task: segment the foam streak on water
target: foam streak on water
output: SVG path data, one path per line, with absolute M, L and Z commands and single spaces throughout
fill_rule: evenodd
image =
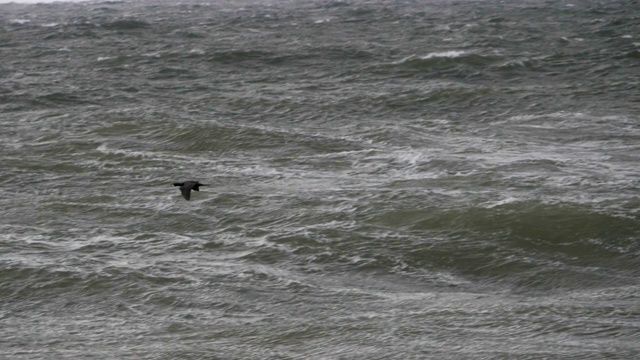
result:
M 0 358 L 15 359 L 304 359 L 538 359 L 634 359 L 640 352 L 639 214 L 640 84 L 639 10 L 632 1 L 558 3 L 539 1 L 354 1 L 92 2 L 0 5 Z M 185 201 L 172 183 L 186 179 L 211 184 Z

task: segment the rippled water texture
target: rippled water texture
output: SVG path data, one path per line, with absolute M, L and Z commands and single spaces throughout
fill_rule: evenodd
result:
M 640 357 L 640 191 L 640 8 L 635 1 L 353 1 L 98 2 L 0 5 L 0 359 L 635 359 Z M 185 201 L 173 182 L 196 180 L 208 184 Z

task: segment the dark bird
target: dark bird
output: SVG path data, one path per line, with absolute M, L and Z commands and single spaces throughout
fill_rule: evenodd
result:
M 197 181 L 185 181 L 187 182 L 177 183 L 173 183 L 174 186 L 180 186 L 180 190 L 183 196 L 186 200 L 190 200 L 191 192 L 191 190 L 199 191 L 199 186 L 209 186 L 206 184 L 202 184 Z

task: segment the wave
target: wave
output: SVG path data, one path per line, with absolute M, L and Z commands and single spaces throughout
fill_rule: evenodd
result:
M 572 204 L 547 204 L 536 202 L 512 202 L 490 208 L 474 207 L 443 211 L 436 208 L 378 211 L 369 209 L 365 215 L 366 221 L 333 221 L 320 226 L 309 226 L 266 238 L 273 246 L 263 245 L 249 256 L 252 261 L 269 263 L 278 258 L 286 259 L 304 268 L 319 268 L 331 272 L 357 271 L 430 277 L 434 274 L 450 274 L 452 281 L 478 281 L 529 290 L 552 290 L 558 288 L 581 288 L 631 284 L 637 273 L 637 258 L 640 248 L 635 240 L 640 234 L 635 221 L 594 211 L 589 208 Z M 358 219 L 362 214 L 345 209 L 341 217 Z
M 114 30 L 119 31 L 123 31 L 143 29 L 147 28 L 151 26 L 151 24 L 145 21 L 132 18 L 124 18 L 126 19 L 121 19 L 105 22 L 100 24 L 103 28 L 114 31 Z
M 277 53 L 267 51 L 255 50 L 227 50 L 214 53 L 208 59 L 212 62 L 216 62 L 232 64 L 248 61 L 254 61 L 274 63 L 280 62 Z
M 438 66 L 443 66 L 459 64 L 474 66 L 485 66 L 498 60 L 501 57 L 494 55 L 484 55 L 473 52 L 454 50 L 430 53 L 422 56 L 412 55 L 392 63 L 392 65 L 401 66 L 411 68 L 421 69 Z
M 314 64 L 329 60 L 342 62 L 351 61 L 366 61 L 371 59 L 375 56 L 371 51 L 348 45 L 339 46 L 312 45 L 297 47 L 292 50 L 285 48 L 279 51 L 266 50 L 260 49 L 237 49 L 221 51 L 216 52 L 208 56 L 208 61 L 213 62 L 227 64 L 234 64 L 246 62 L 256 62 L 270 65 L 279 66 Z

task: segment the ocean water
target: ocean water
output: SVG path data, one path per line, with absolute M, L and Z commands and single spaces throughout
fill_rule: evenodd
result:
M 0 359 L 640 359 L 640 7 L 636 1 L 315 0 L 191 1 L 120 1 L 0 5 Z M 170 183 L 193 179 L 208 184 L 186 201 Z

